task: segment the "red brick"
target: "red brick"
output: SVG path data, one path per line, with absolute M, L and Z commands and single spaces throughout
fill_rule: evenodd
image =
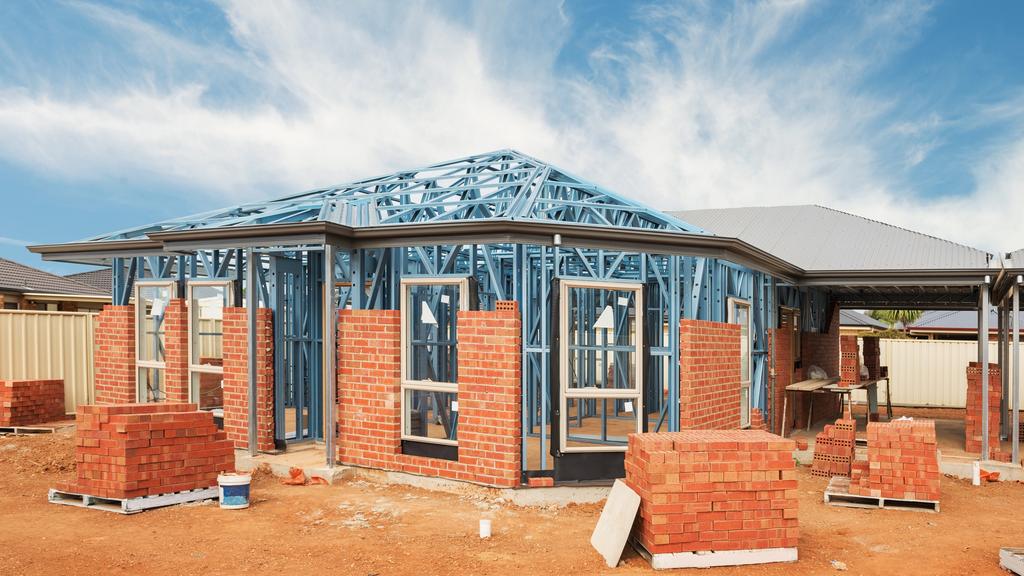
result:
M 0 380 L 0 426 L 26 426 L 65 419 L 64 386 L 63 380 Z

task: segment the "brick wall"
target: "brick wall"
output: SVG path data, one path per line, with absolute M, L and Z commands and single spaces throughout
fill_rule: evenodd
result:
M 99 315 L 95 333 L 95 374 L 94 378 L 95 400 L 98 404 L 117 404 L 134 402 L 136 398 L 135 347 L 135 321 L 133 305 L 120 306 L 106 305 Z
M 798 381 L 806 378 L 806 371 L 812 365 L 820 366 L 830 377 L 840 377 L 840 313 L 838 305 L 833 305 L 829 319 L 830 323 L 826 332 L 802 332 L 801 337 L 801 374 L 797 376 Z M 807 400 L 814 402 L 812 417 L 816 420 L 833 420 L 840 416 L 839 399 L 835 394 L 795 394 L 794 413 L 796 420 L 795 427 L 806 427 Z
M 223 388 L 224 418 L 224 430 L 237 448 L 248 447 L 248 316 L 246 307 L 225 307 L 223 314 L 223 337 L 222 341 L 224 373 Z M 274 368 L 273 320 L 272 310 L 260 307 L 257 311 L 257 449 L 261 451 L 274 451 L 274 425 L 273 402 Z
M 64 390 L 64 380 L 0 380 L 0 426 L 25 426 L 61 420 L 65 419 Z
M 982 434 L 983 418 L 982 408 L 981 365 L 977 362 L 970 362 L 967 368 L 967 389 L 965 419 L 965 451 L 980 454 L 982 448 L 983 432 Z M 998 459 L 1000 450 L 999 432 L 1001 392 L 1001 371 L 998 364 L 989 363 L 989 438 L 990 456 Z
M 472 482 L 493 486 L 512 487 L 519 484 L 521 465 L 521 371 L 521 325 L 516 302 L 497 302 L 497 310 L 459 312 L 458 383 L 459 416 L 457 461 L 401 454 L 400 421 L 400 312 L 388 310 L 340 310 L 338 326 L 338 422 L 339 428 L 338 457 L 341 463 Z
M 740 325 L 697 320 L 683 319 L 680 324 L 680 429 L 734 429 L 740 427 Z
M 625 459 L 626 483 L 641 496 L 641 507 L 634 534 L 638 541 L 652 554 L 704 551 L 744 550 L 796 547 L 799 536 L 797 483 L 793 456 L 794 442 L 763 431 L 749 430 L 712 431 L 689 430 L 677 433 L 631 434 Z
M 71 482 L 58 486 L 59 490 L 108 498 L 131 498 L 216 486 L 218 472 L 234 471 L 234 455 L 232 445 L 214 423 L 212 412 L 198 412 L 195 404 L 169 403 L 98 405 L 80 405 L 76 417 L 75 450 L 76 478 Z
M 774 425 L 772 432 L 782 434 L 783 424 L 782 413 L 786 392 L 785 388 L 794 381 L 793 365 L 791 361 L 793 342 L 792 318 L 787 315 L 780 315 L 780 328 L 768 330 L 768 350 L 771 350 L 774 342 L 774 354 L 771 358 L 772 366 L 775 372 L 774 392 L 772 398 L 772 403 L 769 408 L 775 416 Z M 785 430 L 791 430 L 794 421 L 793 410 L 794 404 L 789 404 L 787 408 Z
M 188 316 L 187 305 L 184 299 L 172 298 L 166 307 L 163 323 L 165 335 L 165 369 L 164 373 L 165 399 L 169 402 L 189 402 Z

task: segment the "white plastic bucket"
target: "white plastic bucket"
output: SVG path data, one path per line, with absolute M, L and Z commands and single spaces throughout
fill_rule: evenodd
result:
M 239 509 L 248 508 L 250 504 L 250 493 L 251 475 L 246 473 L 224 473 L 218 475 L 219 499 L 221 508 L 226 509 Z

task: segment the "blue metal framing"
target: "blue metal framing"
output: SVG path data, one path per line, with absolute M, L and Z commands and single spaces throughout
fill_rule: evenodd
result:
M 338 250 L 333 266 L 339 308 L 396 310 L 401 299 L 400 278 L 412 275 L 473 277 L 479 309 L 493 309 L 496 300 L 518 300 L 522 316 L 523 463 L 536 462 L 534 468 L 547 469 L 551 466 L 546 447 L 551 402 L 549 377 L 551 284 L 555 277 L 639 281 L 647 286 L 645 318 L 650 355 L 649 378 L 667 383 L 668 395 L 663 399 L 658 385 L 644 401 L 657 411 L 651 429 L 679 430 L 679 318 L 727 321 L 728 297 L 750 301 L 752 314 L 752 406 L 765 408 L 768 377 L 767 334 L 775 305 L 795 300 L 806 309 L 804 323 L 823 323 L 823 301 L 818 293 L 802 298 L 783 289 L 773 294 L 771 276 L 715 258 L 562 246 L 550 245 L 505 243 L 444 245 Z M 89 241 L 145 238 L 148 233 L 324 220 L 353 227 L 386 227 L 414 223 L 493 220 L 540 221 L 608 227 L 610 233 L 619 228 L 643 229 L 705 234 L 698 228 L 572 176 L 559 169 L 512 150 L 502 150 L 259 203 L 251 203 L 93 237 Z M 236 303 L 241 301 L 245 263 L 238 248 L 204 250 L 185 256 L 114 258 L 114 303 L 127 304 L 135 278 L 228 278 L 236 281 Z M 268 253 L 259 259 L 260 296 L 264 304 L 278 309 L 275 284 Z M 306 260 L 317 251 L 265 245 L 262 252 L 283 252 Z M 539 455 L 530 454 L 531 446 L 539 446 Z M 279 351 L 282 335 L 275 334 Z

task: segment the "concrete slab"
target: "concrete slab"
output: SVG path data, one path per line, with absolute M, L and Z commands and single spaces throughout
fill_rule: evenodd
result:
M 307 478 L 315 476 L 324 478 L 330 484 L 352 477 L 352 469 L 344 466 L 326 467 L 323 449 L 315 445 L 277 454 L 259 454 L 254 457 L 249 455 L 248 451 L 236 450 L 236 469 L 240 471 L 250 471 L 263 466 L 267 467 L 274 476 L 285 478 L 290 477 L 290 471 L 293 467 L 302 469 Z
M 785 562 L 796 562 L 798 558 L 797 548 L 777 548 L 749 550 L 691 552 L 660 554 L 651 554 L 641 546 L 635 543 L 635 547 L 641 555 L 648 559 L 652 567 L 656 570 L 686 568 L 705 568 L 727 566 L 733 566 Z
M 1024 548 L 1000 548 L 1000 567 L 1019 576 L 1024 576 Z
M 604 507 L 591 537 L 590 543 L 604 558 L 607 566 L 613 568 L 617 566 L 634 524 L 641 501 L 641 497 L 621 480 L 616 480 L 611 489 Z

